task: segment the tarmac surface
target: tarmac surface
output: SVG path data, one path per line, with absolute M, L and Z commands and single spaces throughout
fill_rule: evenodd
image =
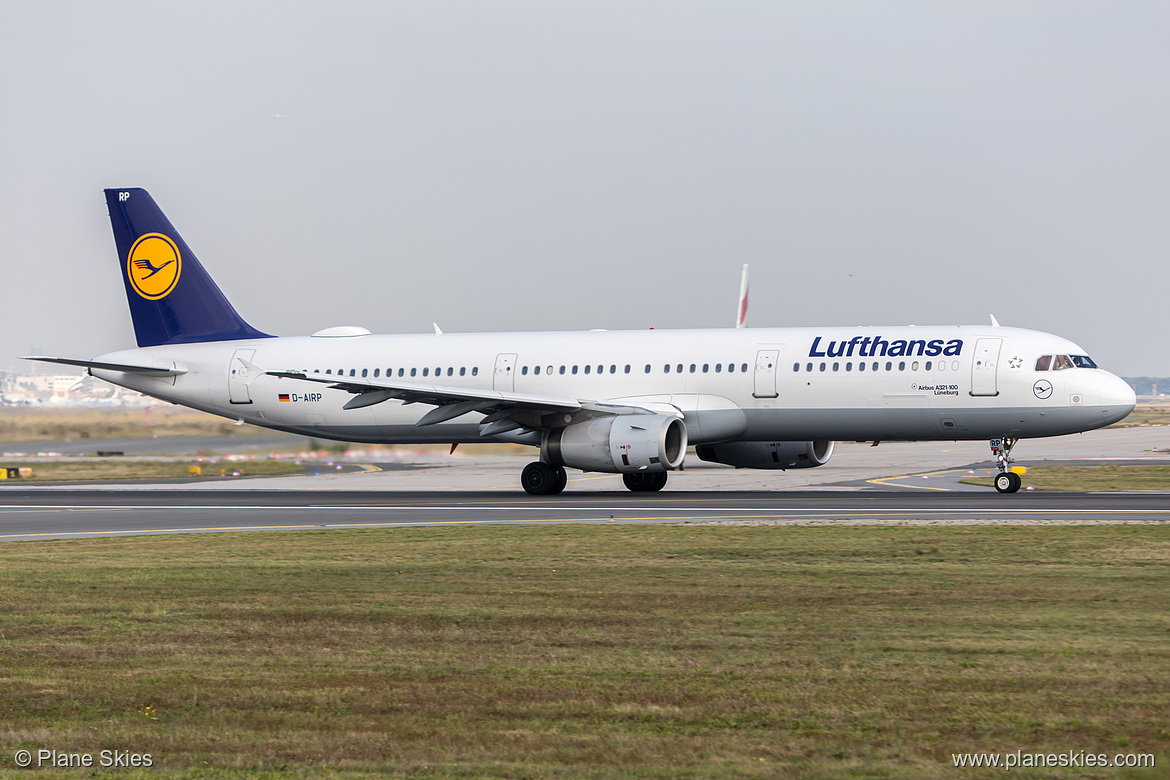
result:
M 12 483 L 0 486 L 0 541 L 96 536 L 254 530 L 297 530 L 339 528 L 546 523 L 674 523 L 848 525 L 1045 524 L 1170 523 L 1170 493 L 1047 493 L 1025 490 L 1004 496 L 989 488 L 963 484 L 960 480 L 993 472 L 987 442 L 840 444 L 826 467 L 785 472 L 737 470 L 691 461 L 686 470 L 673 473 L 664 492 L 638 495 L 623 489 L 620 476 L 570 471 L 569 487 L 558 497 L 529 497 L 519 488 L 519 472 L 530 458 L 495 456 L 469 458 L 427 453 L 407 454 L 400 459 L 353 463 L 312 474 L 266 478 L 219 478 L 128 484 L 35 485 Z M 1106 430 L 1055 439 L 1022 441 L 1016 448 L 1017 463 L 1170 463 L 1170 426 Z

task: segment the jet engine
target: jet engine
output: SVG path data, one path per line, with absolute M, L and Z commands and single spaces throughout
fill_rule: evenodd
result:
M 834 447 L 834 441 L 781 441 L 777 442 L 742 442 L 696 446 L 696 453 L 701 460 L 729 465 L 739 468 L 766 469 L 793 469 L 818 467 L 827 463 L 832 455 Z
M 687 446 L 687 432 L 684 422 L 676 417 L 654 414 L 632 414 L 600 418 L 546 431 L 542 443 L 542 460 L 554 466 L 567 466 L 587 471 L 614 473 L 661 472 L 676 469 L 682 464 Z

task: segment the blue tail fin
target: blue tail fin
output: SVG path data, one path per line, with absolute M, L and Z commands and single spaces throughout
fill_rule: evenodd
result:
M 220 341 L 270 337 L 247 324 L 236 312 L 146 190 L 145 189 L 106 189 L 105 193 L 138 346 Z

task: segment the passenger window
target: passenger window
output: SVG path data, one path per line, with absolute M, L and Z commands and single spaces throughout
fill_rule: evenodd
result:
M 834 362 L 833 365 L 833 371 L 835 372 L 839 371 L 840 367 L 840 363 L 838 362 Z
M 919 369 L 919 365 L 918 361 L 914 361 L 911 366 L 912 370 L 916 371 Z
M 405 369 L 403 368 L 399 368 L 398 371 L 398 375 L 399 377 L 403 377 L 405 373 Z
M 1065 355 L 1058 355 L 1054 357 L 1052 368 L 1053 371 L 1069 369 L 1073 367 L 1071 359 Z
M 800 364 L 798 363 L 794 363 L 793 370 L 793 371 L 798 373 L 800 370 Z
M 591 365 L 588 364 L 584 366 L 584 373 L 588 375 L 591 371 Z
M 410 374 L 411 378 L 416 376 L 417 368 L 412 367 L 410 370 Z
M 453 376 L 454 372 L 454 368 L 452 367 L 448 367 L 447 370 L 447 376 Z
M 609 374 L 615 374 L 617 369 L 615 365 L 611 364 L 609 372 L 611 373 Z
M 527 365 L 523 366 L 521 370 L 521 374 L 525 376 L 528 374 L 529 368 Z
M 332 374 L 332 370 L 330 369 L 328 369 L 324 372 L 328 375 L 330 375 Z
M 709 364 L 703 364 L 702 368 L 702 372 L 704 373 L 708 373 L 709 371 Z
M 477 376 L 478 374 L 478 367 L 473 367 L 472 370 L 472 376 Z
M 466 367 L 460 367 L 459 374 L 461 377 L 466 375 Z
M 813 363 L 809 362 L 811 363 L 807 363 L 806 367 L 806 371 L 811 372 L 813 371 Z
M 429 367 L 424 367 L 422 373 L 423 376 L 425 377 L 429 375 Z
M 552 375 L 553 373 L 553 366 L 549 365 L 546 369 L 545 373 L 548 375 Z
M 356 369 L 350 369 L 349 374 L 350 377 L 355 377 L 356 375 Z
M 669 374 L 671 370 L 670 364 L 666 364 L 664 367 L 664 373 Z
M 380 374 L 380 370 L 381 369 L 378 368 L 374 369 L 374 375 L 373 373 L 374 378 L 378 378 Z
M 718 364 L 715 364 L 715 372 L 717 373 L 721 373 L 722 367 L 720 363 L 716 363 Z
M 863 362 L 859 362 L 858 365 L 858 370 L 860 371 L 864 371 L 867 365 Z
M 696 364 L 690 364 L 689 368 L 689 372 L 693 374 L 694 373 L 696 372 L 696 368 L 697 368 Z
M 735 371 L 735 366 L 733 363 L 729 363 L 728 368 L 728 373 L 734 373 Z
M 932 361 L 926 361 L 925 364 L 925 370 L 928 371 L 932 369 Z
M 827 368 L 827 364 L 823 362 L 821 363 L 820 364 L 819 369 L 821 372 L 825 372 Z
M 886 371 L 892 371 L 892 366 L 893 366 L 892 362 L 887 362 L 885 368 Z
M 578 367 L 577 365 L 573 365 L 571 369 L 571 373 L 575 376 L 578 372 Z
M 651 365 L 646 363 L 645 368 L 645 373 L 648 374 L 651 372 Z
M 368 369 L 364 368 L 363 367 L 361 376 L 364 378 L 368 378 Z
M 900 361 L 898 370 L 900 371 L 904 371 L 906 367 L 906 363 L 904 361 Z
M 677 373 L 683 373 L 684 369 L 684 368 L 683 364 L 678 364 L 677 367 Z
M 851 373 L 853 366 L 852 362 L 847 362 L 846 365 L 846 371 Z
M 564 365 L 560 365 L 562 366 L 559 366 L 559 374 L 564 376 L 566 368 Z
M 533 371 L 535 375 L 539 375 L 541 372 L 541 367 L 539 366 L 535 366 L 533 370 Z
M 741 366 L 741 372 L 747 373 L 748 369 L 748 364 L 746 363 L 742 363 Z
M 625 374 L 629 374 L 631 372 L 631 368 L 630 364 L 626 364 L 624 367 L 624 372 Z

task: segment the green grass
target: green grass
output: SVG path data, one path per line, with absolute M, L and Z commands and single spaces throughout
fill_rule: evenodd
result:
M 17 486 L 28 482 L 179 478 L 192 478 L 189 467 L 196 466 L 202 469 L 202 476 L 232 476 L 236 471 L 241 476 L 304 474 L 304 467 L 291 462 L 274 460 L 222 461 L 216 463 L 192 461 L 164 461 L 95 458 L 82 460 L 56 461 L 49 460 L 25 461 L 5 459 L 0 464 L 6 467 L 31 467 L 31 476 L 0 482 L 12 486 Z
M 1039 465 L 1027 467 L 1027 472 L 1021 476 L 1025 486 L 1030 485 L 1037 490 L 1088 492 L 1109 492 L 1142 490 L 1161 491 L 1170 491 L 1170 466 L 1160 465 L 1101 465 L 1089 466 Z M 962 480 L 962 483 L 993 486 L 993 477 L 976 477 Z
M 998 777 L 1003 774 L 951 768 L 951 752 L 1090 750 L 1170 754 L 1170 531 L 1165 526 L 876 528 L 625 526 L 597 525 L 226 534 L 12 543 L 0 546 L 0 768 L 18 748 L 87 751 L 115 748 L 152 754 L 155 766 L 123 777 L 723 777 L 881 778 Z M 1080 769 L 1012 772 L 1013 777 L 1155 777 Z

